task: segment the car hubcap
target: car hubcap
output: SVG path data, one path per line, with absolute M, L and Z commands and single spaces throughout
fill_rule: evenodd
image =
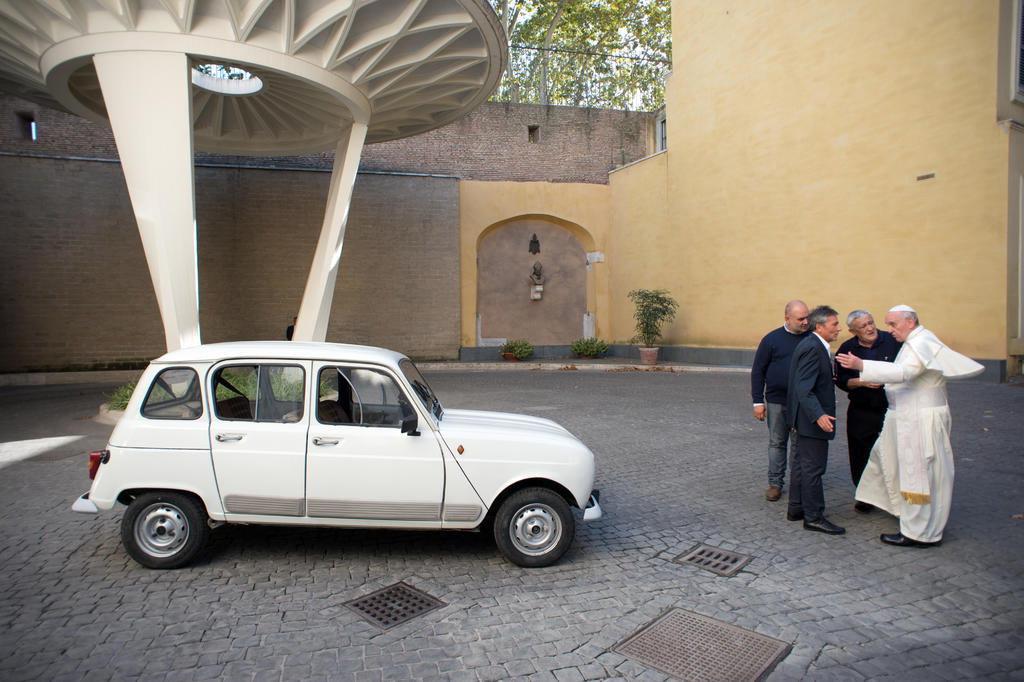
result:
M 541 555 L 551 550 L 560 540 L 562 533 L 562 526 L 559 518 L 553 509 L 543 504 L 530 504 L 519 509 L 513 517 L 510 526 L 510 535 L 517 549 L 525 554 L 533 556 Z
M 175 506 L 167 503 L 156 503 L 148 507 L 139 515 L 135 525 L 135 537 L 140 548 L 148 554 L 155 557 L 166 557 L 175 554 L 187 542 L 189 530 L 187 521 L 183 512 Z

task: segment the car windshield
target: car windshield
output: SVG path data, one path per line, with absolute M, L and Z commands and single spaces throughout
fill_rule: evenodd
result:
M 443 409 L 435 394 L 410 359 L 404 359 L 398 364 L 401 370 L 412 386 L 416 394 L 426 409 L 440 421 L 443 414 Z

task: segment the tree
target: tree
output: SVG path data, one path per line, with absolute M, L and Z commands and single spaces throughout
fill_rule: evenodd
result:
M 543 47 L 539 56 L 541 63 L 540 94 L 540 103 L 545 105 L 549 104 L 549 77 L 548 70 L 554 34 L 560 23 L 562 18 L 566 0 L 557 0 L 554 16 L 549 22 L 545 34 Z
M 653 110 L 663 103 L 664 79 L 669 71 L 671 49 L 670 0 L 491 0 L 509 37 L 510 51 L 508 68 L 494 99 L 505 101 Z

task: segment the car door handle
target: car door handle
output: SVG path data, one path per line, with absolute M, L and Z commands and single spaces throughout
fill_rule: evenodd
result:
M 222 442 L 240 441 L 244 438 L 244 434 L 217 434 L 215 437 L 217 441 Z
M 317 436 L 312 439 L 313 444 L 319 446 L 324 446 L 337 445 L 340 441 L 339 439 L 331 438 L 326 438 Z

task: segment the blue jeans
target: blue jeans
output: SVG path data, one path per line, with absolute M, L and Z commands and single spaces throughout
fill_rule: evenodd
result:
M 769 468 L 768 475 L 769 485 L 776 486 L 783 489 L 785 480 L 788 460 L 787 449 L 795 451 L 798 436 L 795 432 L 791 433 L 788 425 L 785 404 L 766 403 L 767 423 L 769 434 Z

